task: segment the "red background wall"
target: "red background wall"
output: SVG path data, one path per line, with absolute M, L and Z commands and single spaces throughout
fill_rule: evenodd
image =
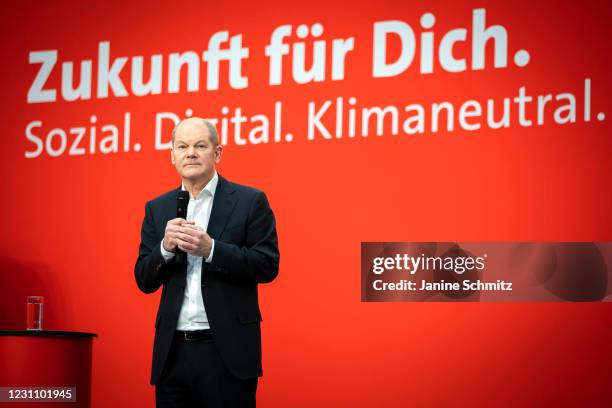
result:
M 0 148 L 3 153 L 0 220 L 0 329 L 19 329 L 25 326 L 25 296 L 45 295 L 45 328 L 98 332 L 94 345 L 93 407 L 153 405 L 154 391 L 148 384 L 155 312 L 160 294 L 145 296 L 136 289 L 133 274 L 144 202 L 180 184 L 166 151 L 153 150 L 154 112 L 193 109 L 196 115 L 218 115 L 221 106 L 240 106 L 252 113 L 272 113 L 274 101 L 283 100 L 285 112 L 284 126 L 296 136 L 291 143 L 238 146 L 229 143 L 218 171 L 226 178 L 266 190 L 277 217 L 282 269 L 276 282 L 261 287 L 264 373 L 257 398 L 261 406 L 603 406 L 610 403 L 610 303 L 540 303 L 474 304 L 360 303 L 360 241 L 611 241 L 610 87 L 609 26 L 612 8 L 607 1 L 511 2 L 346 2 L 264 3 L 237 1 L 231 4 L 211 3 L 18 3 L 1 5 L 2 64 L 0 68 L 2 129 Z M 28 104 L 25 97 L 39 66 L 27 64 L 29 51 L 58 49 L 61 61 L 95 60 L 99 41 L 111 41 L 111 57 L 144 55 L 146 67 L 150 54 L 205 50 L 210 36 L 221 29 L 240 34 L 252 53 L 242 69 L 249 78 L 248 89 L 232 90 L 223 75 L 219 91 L 205 91 L 205 63 L 202 69 L 200 92 Z M 576 124 L 555 125 L 550 114 L 543 126 L 519 127 L 515 112 L 509 129 L 329 140 L 306 141 L 307 102 L 353 96 L 366 105 L 406 104 L 514 97 L 521 85 L 530 93 L 582 92 L 584 78 L 592 78 L 592 114 L 607 113 L 607 120 L 584 123 L 580 109 Z M 448 73 L 436 65 L 434 75 L 420 75 L 416 64 L 400 76 L 378 80 L 371 77 L 372 28 L 375 21 L 404 20 L 419 34 L 418 18 L 427 11 L 436 15 L 436 36 L 456 27 L 470 27 L 473 8 L 487 8 L 487 24 L 501 24 L 508 29 L 509 50 L 528 49 L 532 60 L 522 69 L 511 63 L 504 69 L 493 69 L 488 54 L 486 70 Z M 280 24 L 323 23 L 323 39 L 355 37 L 355 50 L 348 56 L 345 80 L 298 85 L 288 80 L 280 87 L 267 86 L 267 61 L 263 53 L 272 30 Z M 85 125 L 94 113 L 99 123 L 118 122 L 126 110 L 132 113 L 132 139 L 142 143 L 143 151 L 102 155 L 24 158 L 24 152 L 33 148 L 23 134 L 31 120 L 43 120 L 45 129 Z M 60 77 L 56 69 L 49 82 L 59 88 Z

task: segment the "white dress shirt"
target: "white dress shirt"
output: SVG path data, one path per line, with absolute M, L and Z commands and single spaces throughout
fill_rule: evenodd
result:
M 187 254 L 187 265 L 186 286 L 182 305 L 177 324 L 177 330 L 188 331 L 210 329 L 202 297 L 201 283 L 202 279 L 202 267 L 203 257 Z M 191 196 L 188 204 L 187 213 L 187 220 L 194 221 L 196 225 L 201 227 L 206 231 L 208 226 L 214 197 L 218 181 L 218 174 L 215 172 L 214 176 L 199 194 L 195 197 Z M 175 254 L 164 249 L 162 239 L 161 248 L 161 253 L 166 261 L 170 260 Z M 209 264 L 212 260 L 214 251 L 214 240 L 213 240 L 210 254 L 204 261 Z M 186 190 L 183 184 L 182 190 Z

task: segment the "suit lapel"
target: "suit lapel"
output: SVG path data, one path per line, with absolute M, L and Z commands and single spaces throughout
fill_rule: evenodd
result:
M 169 220 L 176 218 L 177 212 L 177 199 L 179 191 L 181 191 L 182 185 L 169 193 L 160 208 L 161 210 L 161 218 L 163 221 L 158 225 L 160 238 L 163 239 L 165 232 L 165 228 Z M 180 306 L 182 303 L 183 294 L 186 283 L 186 272 L 187 268 L 186 265 L 179 265 L 175 263 L 174 257 L 171 261 L 174 266 L 176 272 L 173 275 L 176 283 L 170 286 L 173 294 L 171 295 L 174 299 L 178 299 L 172 303 L 177 304 L 179 308 L 176 313 L 178 314 L 180 310 Z
M 170 220 L 176 218 L 177 208 L 177 201 L 178 193 L 182 188 L 180 185 L 178 188 L 172 191 L 172 193 L 167 196 L 167 200 L 164 204 L 162 208 L 163 213 L 162 216 L 164 220 L 162 227 L 162 236 L 165 231 L 166 223 Z
M 234 193 L 235 189 L 223 178 L 220 175 L 219 178 L 213 201 L 207 232 L 213 239 L 218 239 L 221 235 L 233 210 L 236 203 L 237 199 Z

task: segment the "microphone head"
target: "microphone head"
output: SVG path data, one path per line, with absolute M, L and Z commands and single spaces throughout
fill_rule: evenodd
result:
M 185 190 L 180 190 L 182 191 L 179 191 L 177 199 L 180 200 L 185 200 L 189 201 L 190 197 L 190 193 L 189 192 Z
M 188 191 L 181 190 L 178 194 L 177 199 L 177 217 L 180 218 L 186 219 L 188 203 L 190 199 L 190 195 Z

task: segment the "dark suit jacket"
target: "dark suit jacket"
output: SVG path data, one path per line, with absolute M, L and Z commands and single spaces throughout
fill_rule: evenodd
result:
M 202 263 L 202 296 L 215 344 L 228 369 L 239 379 L 255 378 L 262 375 L 260 323 L 262 319 L 258 303 L 258 284 L 272 281 L 278 274 L 279 254 L 274 216 L 264 193 L 258 190 L 230 182 L 220 176 L 214 198 L 207 232 L 216 241 L 211 264 Z M 155 384 L 160 377 L 170 349 L 183 299 L 186 282 L 186 266 L 179 265 L 172 260 L 165 262 L 160 249 L 167 221 L 176 218 L 178 188 L 146 203 L 138 258 L 135 267 L 135 276 L 138 287 L 145 293 L 151 293 L 163 287 L 155 324 L 156 329 L 154 342 L 151 384 Z

